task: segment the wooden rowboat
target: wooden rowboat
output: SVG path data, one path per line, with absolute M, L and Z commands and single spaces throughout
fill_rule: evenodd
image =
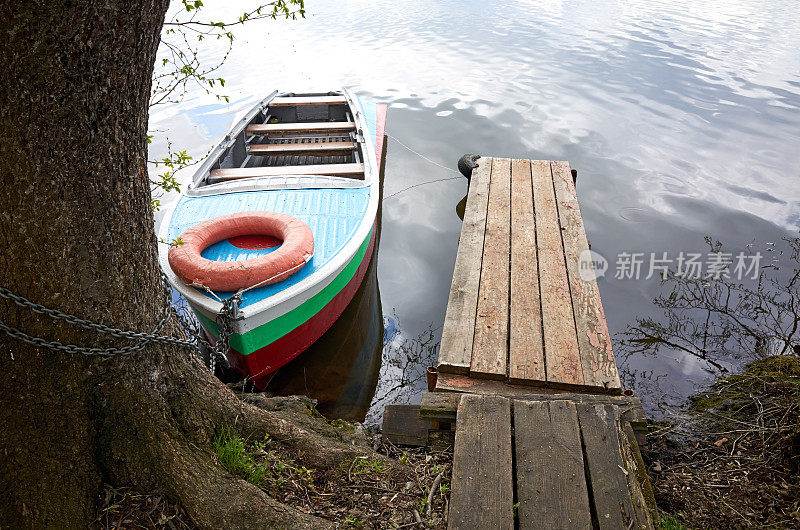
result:
M 360 100 L 347 90 L 322 94 L 271 94 L 248 112 L 207 158 L 173 208 L 166 213 L 160 229 L 159 261 L 171 284 L 185 297 L 208 335 L 218 337 L 222 301 L 238 293 L 214 291 L 181 279 L 181 274 L 170 266 L 170 244 L 191 228 L 224 215 L 251 212 L 271 212 L 290 215 L 306 224 L 313 235 L 313 257 L 287 278 L 268 285 L 248 286 L 238 292 L 240 300 L 231 323 L 228 358 L 232 367 L 263 389 L 275 371 L 313 344 L 343 312 L 361 284 L 373 253 L 379 197 L 379 170 L 387 106 Z M 231 262 L 231 267 L 280 251 L 280 241 L 263 235 L 253 234 L 223 239 L 201 250 L 205 260 Z

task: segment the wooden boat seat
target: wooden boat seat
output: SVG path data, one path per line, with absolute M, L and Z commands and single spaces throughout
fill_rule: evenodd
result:
M 356 145 L 354 142 L 322 142 L 318 143 L 302 143 L 280 144 L 256 144 L 248 147 L 248 153 L 254 155 L 262 156 L 295 155 L 334 156 L 346 154 L 355 149 Z
M 269 102 L 269 106 L 274 107 L 284 107 L 304 105 L 346 105 L 346 98 L 343 96 L 305 96 L 303 97 L 275 97 Z
M 272 176 L 324 175 L 337 176 L 345 176 L 362 175 L 365 169 L 363 163 L 347 163 L 342 164 L 303 165 L 295 166 L 277 166 L 242 168 L 229 168 L 215 169 L 210 172 L 209 180 L 216 182 L 228 181 L 245 178 Z
M 276 135 L 306 135 L 310 133 L 320 133 L 345 132 L 355 130 L 355 123 L 351 122 L 309 122 L 307 123 L 286 123 L 264 124 L 254 124 L 247 127 L 247 133 L 250 135 L 259 135 L 263 136 Z

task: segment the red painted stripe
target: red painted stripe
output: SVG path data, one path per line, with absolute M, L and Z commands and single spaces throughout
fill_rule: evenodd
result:
M 339 317 L 355 295 L 367 271 L 373 252 L 377 229 L 373 227 L 371 239 L 364 258 L 350 281 L 326 306 L 310 319 L 276 341 L 247 355 L 243 355 L 232 349 L 228 352 L 228 359 L 235 370 L 246 377 L 250 377 L 258 389 L 263 390 L 269 382 L 273 373 L 308 348 L 326 332 Z
M 377 163 L 379 169 L 381 164 L 383 145 L 383 139 L 385 132 L 385 126 L 387 110 L 387 104 L 376 104 L 376 129 L 375 148 Z

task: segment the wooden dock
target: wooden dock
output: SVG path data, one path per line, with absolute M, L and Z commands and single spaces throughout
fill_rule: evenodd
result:
M 472 175 L 441 344 L 435 392 L 424 394 L 419 415 L 426 420 L 457 422 L 448 528 L 653 528 L 649 512 L 649 483 L 642 467 L 638 446 L 643 440 L 644 414 L 637 398 L 623 394 L 596 280 L 580 276 L 579 255 L 589 249 L 569 163 L 482 157 Z

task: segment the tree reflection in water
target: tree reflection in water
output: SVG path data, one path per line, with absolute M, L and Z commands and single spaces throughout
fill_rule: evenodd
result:
M 427 367 L 436 364 L 441 329 L 430 327 L 414 338 L 406 336 L 400 327 L 398 316 L 394 314 L 384 317 L 384 337 L 381 370 L 378 384 L 365 423 L 372 424 L 381 422 L 385 405 L 395 403 L 408 403 L 420 397 L 427 387 Z
M 759 250 L 747 244 L 747 254 L 759 252 L 766 257 L 752 276 L 743 277 L 737 273 L 733 260 L 738 253 L 724 251 L 720 242 L 707 237 L 710 254 L 724 256 L 733 262 L 723 274 L 690 276 L 671 269 L 662 283 L 662 293 L 652 300 L 662 314 L 657 317 L 647 316 L 639 317 L 620 336 L 619 358 L 623 361 L 621 373 L 625 387 L 635 389 L 652 404 L 657 400 L 660 409 L 669 408 L 669 404 L 681 401 L 670 389 L 667 379 L 651 370 L 635 370 L 629 363 L 639 357 L 669 354 L 681 359 L 694 360 L 707 377 L 705 381 L 691 381 L 700 386 L 731 371 L 735 371 L 746 363 L 776 355 L 800 355 L 800 239 L 793 237 L 784 239 L 785 248 L 778 248 L 771 242 Z

